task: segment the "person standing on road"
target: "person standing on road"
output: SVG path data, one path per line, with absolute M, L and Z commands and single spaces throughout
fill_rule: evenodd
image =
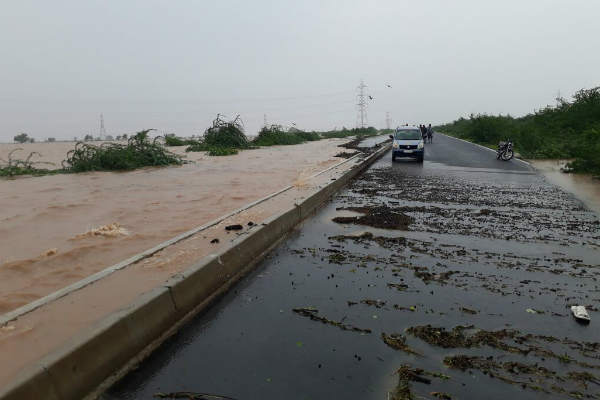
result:
M 433 136 L 433 130 L 431 124 L 429 124 L 429 126 L 427 128 L 427 138 L 430 144 L 431 142 L 432 144 Z

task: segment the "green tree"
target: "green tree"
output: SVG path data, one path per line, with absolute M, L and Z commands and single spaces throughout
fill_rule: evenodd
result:
M 30 141 L 29 135 L 25 133 L 21 133 L 15 136 L 14 137 L 14 141 L 18 143 L 25 143 Z

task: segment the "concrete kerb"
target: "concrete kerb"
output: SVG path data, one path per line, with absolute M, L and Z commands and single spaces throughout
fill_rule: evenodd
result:
M 84 398 L 117 373 L 121 377 L 132 366 L 131 361 L 142 353 L 149 354 L 148 347 L 155 348 L 181 325 L 207 306 L 217 293 L 222 293 L 248 272 L 303 219 L 311 213 L 351 179 L 374 162 L 390 148 L 387 144 L 361 162 L 305 200 L 286 211 L 272 217 L 233 240 L 228 246 L 217 253 L 209 255 L 182 273 L 175 275 L 163 285 L 141 295 L 130 305 L 110 315 L 71 339 L 63 346 L 24 370 L 12 384 L 0 390 L 0 400 L 17 400 L 39 398 L 41 393 L 49 400 L 67 400 Z
M 312 213 L 332 195 L 351 181 L 354 177 L 367 168 L 390 149 L 392 145 L 385 145 L 373 153 L 354 166 L 342 176 L 333 181 L 317 192 L 300 202 L 296 203 L 300 210 L 300 218 L 304 219 Z
M 176 320 L 175 308 L 168 289 L 160 287 L 140 295 L 131 305 L 110 315 L 71 339 L 62 346 L 23 371 L 22 375 L 11 385 L 0 392 L 0 399 L 7 400 L 46 398 L 46 392 L 55 394 L 54 398 L 61 400 L 68 399 L 81 399 L 115 370 L 141 351 L 157 336 Z M 30 397 L 24 394 L 35 394 Z
M 52 380 L 46 369 L 38 363 L 36 363 L 20 373 L 12 383 L 11 385 L 0 392 L 0 398 L 10 400 L 37 399 L 42 398 L 50 400 L 61 400 Z

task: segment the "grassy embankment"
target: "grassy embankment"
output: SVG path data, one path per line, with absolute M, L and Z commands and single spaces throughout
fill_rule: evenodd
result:
M 577 92 L 571 101 L 560 99 L 558 106 L 548 106 L 531 114 L 517 118 L 509 116 L 495 116 L 482 114 L 472 115 L 467 119 L 461 118 L 453 122 L 435 128 L 441 132 L 494 148 L 499 141 L 509 138 L 513 140 L 516 151 L 526 158 L 537 159 L 547 159 L 570 158 L 575 159 L 570 165 L 575 172 L 600 174 L 600 86 L 592 89 L 584 89 Z

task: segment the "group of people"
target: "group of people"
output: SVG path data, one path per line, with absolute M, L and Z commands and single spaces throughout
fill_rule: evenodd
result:
M 433 129 L 431 125 L 426 126 L 422 123 L 419 127 L 423 140 L 424 140 L 426 144 L 427 142 L 432 143 L 433 139 Z

